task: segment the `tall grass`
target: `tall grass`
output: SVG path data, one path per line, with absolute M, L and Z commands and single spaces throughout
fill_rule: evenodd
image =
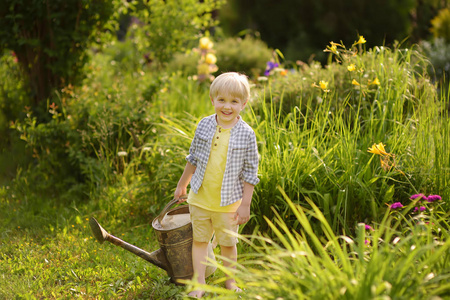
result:
M 414 51 L 378 47 L 350 58 L 365 72 L 350 73 L 345 64 L 334 63 L 322 69 L 314 63 L 289 73 L 284 77 L 269 78 L 268 84 L 254 83 L 255 96 L 243 112 L 243 117 L 255 130 L 261 157 L 259 170 L 261 181 L 256 187 L 252 205 L 252 218 L 242 229 L 242 233 L 264 232 L 239 245 L 250 253 L 236 277 L 251 297 L 320 298 L 419 298 L 426 293 L 442 297 L 448 287 L 448 230 L 450 151 L 449 94 L 436 95 L 436 89 L 423 72 L 423 59 Z M 170 199 L 185 165 L 185 159 L 196 125 L 201 118 L 213 113 L 206 86 L 176 74 L 162 75 L 145 68 L 132 71 L 110 63 L 108 57 L 97 55 L 84 86 L 67 88 L 54 99 L 58 108 L 56 113 L 49 115 L 50 123 L 37 125 L 32 118 L 18 122 L 30 151 L 35 151 L 33 168 L 18 171 L 15 180 L 0 188 L 0 279 L 0 297 L 47 298 L 111 298 L 124 297 L 147 298 L 182 298 L 181 290 L 169 285 L 166 273 L 134 257 L 92 241 L 86 220 L 93 215 L 108 229 L 131 243 L 149 250 L 157 249 L 149 223 Z M 440 194 L 443 200 L 427 219 L 409 219 L 411 206 L 410 194 Z M 378 157 L 366 152 L 369 146 L 383 141 L 387 151 L 395 155 L 395 166 L 387 171 L 382 168 Z M 387 204 L 399 201 L 408 207 L 403 213 L 387 213 Z M 310 85 L 320 80 L 328 80 L 330 93 Z M 360 222 L 372 225 L 376 231 L 363 231 Z M 380 85 L 369 85 L 367 79 L 379 78 Z M 211 291 L 226 297 L 226 292 L 220 289 Z M 361 86 L 351 85 L 354 75 Z
M 247 232 L 258 228 L 264 231 L 268 229 L 263 217 L 274 218 L 274 208 L 294 231 L 300 228 L 299 222 L 290 211 L 289 206 L 276 188 L 279 184 L 293 202 L 309 206 L 304 200 L 308 197 L 321 209 L 334 232 L 354 232 L 355 224 L 362 222 L 379 222 L 390 202 L 406 202 L 410 195 L 419 192 L 448 196 L 450 192 L 448 172 L 450 167 L 448 143 L 449 135 L 448 96 L 438 100 L 435 87 L 428 80 L 423 67 L 424 62 L 420 54 L 412 50 L 388 49 L 380 47 L 358 56 L 358 62 L 370 77 L 379 79 L 380 86 L 353 86 L 344 80 L 351 80 L 345 66 L 334 64 L 321 71 L 315 71 L 314 78 L 307 77 L 303 81 L 317 81 L 323 76 L 347 86 L 329 86 L 331 91 L 326 93 L 310 87 L 308 92 L 300 92 L 294 101 L 288 98 L 290 110 L 286 111 L 283 92 L 271 90 L 273 85 L 254 87 L 256 96 L 243 113 L 244 119 L 253 127 L 256 133 L 261 157 L 259 171 L 261 182 L 257 185 L 252 206 L 253 217 L 247 225 Z M 367 152 L 371 144 L 383 142 L 391 153 L 395 155 L 395 166 L 388 170 L 383 170 L 378 158 Z M 176 94 L 167 99 L 172 107 L 183 107 L 197 120 L 209 113 L 204 110 L 197 112 L 195 108 L 208 102 L 207 96 L 191 100 L 192 109 L 185 107 Z M 175 120 L 186 113 L 177 110 L 168 117 L 172 124 L 168 130 L 176 135 L 186 131 L 186 126 Z M 300 71 L 286 80 L 286 87 L 300 76 L 308 76 Z M 185 154 L 188 149 L 188 141 L 194 135 L 191 130 L 185 137 Z M 195 126 L 195 122 L 189 122 L 187 126 Z
M 252 249 L 240 262 L 235 273 L 230 273 L 244 290 L 243 297 L 250 299 L 421 299 L 447 296 L 450 291 L 449 274 L 450 248 L 448 214 L 444 217 L 436 214 L 422 220 L 424 216 L 418 216 L 411 219 L 406 216 L 412 205 L 402 211 L 386 213 L 374 229 L 366 228 L 365 224 L 358 224 L 355 237 L 335 234 L 323 213 L 309 198 L 305 198 L 312 209 L 307 209 L 292 202 L 280 188 L 281 193 L 301 226 L 301 230 L 293 231 L 281 215 L 277 214 L 273 221 L 266 219 L 273 234 L 273 238 L 261 234 L 241 237 Z M 220 299 L 236 299 L 241 296 L 218 286 L 219 281 L 202 287 Z M 317 235 L 310 220 L 318 221 L 325 234 Z

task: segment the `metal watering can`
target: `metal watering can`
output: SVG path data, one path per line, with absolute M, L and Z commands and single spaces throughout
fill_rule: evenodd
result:
M 160 225 L 163 219 L 166 215 L 189 214 L 189 205 L 184 205 L 171 209 L 172 206 L 178 202 L 178 199 L 173 199 L 167 204 L 158 217 L 153 220 L 152 226 L 156 233 L 160 247 L 161 248 L 150 253 L 124 241 L 108 233 L 97 221 L 94 217 L 90 218 L 89 223 L 94 236 L 100 243 L 107 241 L 115 245 L 125 249 L 166 271 L 172 282 L 178 285 L 182 285 L 181 280 L 191 279 L 193 275 L 192 258 L 192 224 L 190 223 L 174 228 L 166 229 Z M 211 243 L 208 244 L 208 256 L 211 260 L 216 261 Z M 216 269 L 216 267 L 208 265 L 206 269 L 206 276 L 211 275 Z

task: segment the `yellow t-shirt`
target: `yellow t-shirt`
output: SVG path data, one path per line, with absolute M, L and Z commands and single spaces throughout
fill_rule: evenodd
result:
M 197 194 L 191 190 L 189 193 L 187 203 L 200 207 L 207 210 L 218 212 L 235 212 L 239 207 L 241 203 L 241 200 L 226 206 L 220 206 L 221 198 L 221 189 L 227 158 L 228 147 L 230 136 L 231 128 L 225 129 L 218 125 L 217 125 L 215 134 L 212 142 L 210 156 L 205 171 L 201 187 L 199 189 Z

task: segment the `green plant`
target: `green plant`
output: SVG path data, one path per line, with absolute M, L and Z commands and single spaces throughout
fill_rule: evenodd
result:
M 441 81 L 449 79 L 450 73 L 450 43 L 445 41 L 445 39 L 441 38 L 437 38 L 430 41 L 425 41 L 421 43 L 424 52 L 430 60 L 430 65 L 428 69 L 429 74 L 435 81 L 442 82 L 441 86 L 446 87 L 446 83 Z
M 435 38 L 443 38 L 446 42 L 450 42 L 450 10 L 449 8 L 445 8 L 440 10 L 436 17 L 431 20 L 431 22 L 432 26 L 430 30 Z
M 143 3 L 135 13 L 140 22 L 131 25 L 129 29 L 128 37 L 133 39 L 140 52 L 148 55 L 150 59 L 155 60 L 155 64 L 164 64 L 170 60 L 175 53 L 184 51 L 192 46 L 193 41 L 196 41 L 202 31 L 208 30 L 218 24 L 211 16 L 212 11 L 219 8 L 224 2 L 209 0 L 200 2 L 195 0 L 171 0 L 167 1 L 157 0 L 152 0 Z
M 250 77 L 255 78 L 263 74 L 266 66 L 266 62 L 272 58 L 272 52 L 262 40 L 255 38 L 249 35 L 248 35 L 243 38 L 228 38 L 221 41 L 216 44 L 217 65 L 218 65 L 220 73 L 232 71 L 243 73 Z
M 217 61 L 218 71 L 214 74 L 219 74 L 224 72 L 233 71 L 242 73 L 254 79 L 263 74 L 266 67 L 266 62 L 272 58 L 272 52 L 262 40 L 247 35 L 243 38 L 237 38 L 231 37 L 215 42 L 215 53 L 217 57 Z M 168 63 L 167 68 L 168 72 L 176 72 L 180 71 L 187 76 L 191 76 L 197 74 L 197 67 L 199 56 L 197 52 L 193 51 L 175 54 L 172 60 Z
M 260 299 L 367 299 L 388 297 L 393 298 L 418 299 L 431 296 L 444 297 L 450 290 L 448 267 L 450 243 L 448 239 L 449 224 L 447 219 L 448 214 L 430 216 L 430 224 L 418 223 L 414 220 L 395 219 L 387 212 L 381 222 L 372 227 L 362 223 L 358 224 L 355 237 L 335 234 L 331 228 L 322 212 L 310 199 L 306 198 L 311 210 L 293 203 L 280 189 L 289 206 L 301 226 L 300 230 L 294 231 L 287 225 L 283 217 L 276 210 L 277 217 L 272 221 L 266 219 L 275 237 L 271 238 L 265 235 L 241 236 L 242 240 L 251 246 L 252 250 L 240 260 L 235 273 L 230 273 L 244 290 L 245 297 Z M 223 299 L 236 299 L 236 294 L 223 288 L 213 285 L 199 287 L 207 291 L 216 293 Z M 323 235 L 317 235 L 311 220 L 317 220 L 323 230 Z M 217 267 L 227 272 L 222 266 Z
M 78 83 L 83 76 L 82 67 L 87 60 L 86 49 L 93 43 L 100 41 L 99 36 L 114 13 L 123 10 L 123 7 L 119 9 L 120 0 L 116 1 L 92 1 L 86 0 L 54 1 L 43 3 L 39 1 L 32 2 L 17 0 L 7 0 L 0 9 L 0 25 L 3 29 L 0 33 L 0 53 L 5 49 L 14 51 L 32 93 L 34 104 L 44 101 L 50 96 L 55 88 L 60 88 L 69 83 Z

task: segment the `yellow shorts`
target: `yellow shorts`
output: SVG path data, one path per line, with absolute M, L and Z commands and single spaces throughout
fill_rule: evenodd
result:
M 234 236 L 225 231 L 228 230 L 237 233 L 238 229 L 237 220 L 234 219 L 235 212 L 228 213 L 209 211 L 194 205 L 189 205 L 190 215 L 193 231 L 193 239 L 198 242 L 210 242 L 210 241 L 214 232 L 215 233 L 215 237 L 219 245 L 228 247 L 236 245 L 238 243 L 238 239 Z

